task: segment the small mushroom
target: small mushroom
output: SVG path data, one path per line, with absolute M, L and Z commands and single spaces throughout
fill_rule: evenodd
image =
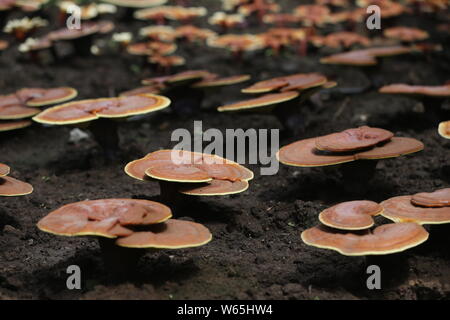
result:
M 178 27 L 175 31 L 176 37 L 179 39 L 185 39 L 187 42 L 192 43 L 198 41 L 202 41 L 202 42 L 206 41 L 211 38 L 216 37 L 217 35 L 214 31 L 207 29 L 203 28 L 199 28 L 195 26 L 191 25 L 186 25 Z
M 308 99 L 313 93 L 323 88 L 329 88 L 335 85 L 335 83 L 330 82 L 326 77 L 318 73 L 309 73 L 307 74 L 296 74 L 288 76 L 274 78 L 258 82 L 248 87 L 240 90 L 245 93 L 265 93 L 278 91 L 278 93 L 267 94 L 256 98 L 218 107 L 218 111 L 232 111 L 258 108 L 260 110 L 273 111 L 275 115 L 282 124 L 287 134 L 294 135 L 305 129 L 305 117 L 298 113 L 298 106 Z M 300 95 L 300 104 L 295 100 Z
M 429 36 L 428 32 L 425 31 L 417 28 L 414 28 L 398 26 L 397 27 L 387 28 L 383 30 L 383 35 L 387 38 L 392 39 L 399 40 L 403 42 L 412 42 L 421 41 L 427 39 Z
M 418 206 L 429 207 L 450 207 L 450 187 L 445 189 L 440 189 L 430 193 L 424 192 L 413 195 L 411 201 L 414 205 Z
M 7 165 L 0 163 L 0 196 L 20 196 L 27 195 L 33 192 L 33 187 L 29 184 L 13 178 L 8 176 L 10 169 Z
M 45 38 L 53 42 L 62 41 L 71 41 L 77 54 L 81 56 L 86 56 L 90 54 L 93 40 L 93 36 L 98 33 L 108 33 L 111 29 L 111 24 L 100 21 L 96 22 L 86 22 L 82 23 L 79 29 L 72 29 L 64 28 L 48 33 Z M 106 30 L 102 29 L 106 28 Z
M 58 125 L 74 125 L 82 123 L 90 123 L 90 128 L 98 143 L 102 146 L 105 153 L 106 160 L 115 160 L 118 149 L 118 143 L 117 122 L 111 120 L 115 119 L 120 120 L 131 116 L 150 113 L 166 108 L 170 105 L 170 100 L 163 96 L 148 94 L 139 94 L 141 95 L 123 96 L 116 98 L 106 98 L 76 101 L 56 106 L 45 110 L 33 118 L 34 121 L 45 124 Z
M 208 20 L 209 24 L 218 26 L 219 27 L 222 34 L 226 34 L 232 28 L 239 26 L 243 26 L 245 22 L 245 17 L 241 14 L 228 14 L 224 12 L 220 11 L 218 11 L 213 14 Z
M 443 224 L 450 223 L 450 194 L 449 189 L 443 189 L 427 194 L 421 193 L 411 196 L 410 195 L 394 197 L 384 201 L 381 204 L 384 209 L 382 215 L 387 218 L 395 222 L 414 222 L 420 224 Z
M 442 137 L 446 139 L 450 139 L 450 121 L 445 121 L 440 123 L 438 128 L 438 132 Z
M 301 20 L 304 25 L 309 26 L 320 26 L 326 23 L 331 13 L 329 7 L 322 5 L 313 4 L 311 5 L 300 5 L 294 9 L 294 14 Z
M 240 61 L 244 52 L 249 52 L 261 49 L 264 47 L 264 42 L 262 37 L 250 34 L 228 34 L 208 39 L 207 44 L 212 47 L 228 49 L 232 52 L 234 58 L 238 61 Z
M 9 20 L 5 27 L 2 29 L 6 33 L 13 34 L 16 39 L 20 41 L 23 41 L 32 33 L 38 28 L 43 27 L 48 25 L 48 21 L 43 19 L 39 17 L 35 17 L 31 18 L 25 17 L 21 19 Z

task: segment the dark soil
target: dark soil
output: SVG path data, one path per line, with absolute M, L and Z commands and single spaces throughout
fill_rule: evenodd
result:
M 297 168 L 281 165 L 278 174 L 271 176 L 260 176 L 259 166 L 247 166 L 256 173 L 248 191 L 238 195 L 222 197 L 196 198 L 177 216 L 205 224 L 215 236 L 207 246 L 185 250 L 149 252 L 141 259 L 137 272 L 126 281 L 114 281 L 103 267 L 98 244 L 95 238 L 64 238 L 40 232 L 36 227 L 37 221 L 53 210 L 65 204 L 88 199 L 115 198 L 132 198 L 157 199 L 159 188 L 157 183 L 136 181 L 122 171 L 126 163 L 157 149 L 171 146 L 170 133 L 177 128 L 192 128 L 194 120 L 203 120 L 203 128 L 282 128 L 273 115 L 217 113 L 214 107 L 229 101 L 241 99 L 239 85 L 206 95 L 201 112 L 188 116 L 176 115 L 168 109 L 145 119 L 120 124 L 121 151 L 119 163 L 103 164 L 101 150 L 91 138 L 75 144 L 68 142 L 70 127 L 44 127 L 39 125 L 0 136 L 0 162 L 9 164 L 12 168 L 11 176 L 31 183 L 35 190 L 30 196 L 1 199 L 0 218 L 0 299 L 300 299 L 450 299 L 450 225 L 432 226 L 428 242 L 399 255 L 389 256 L 400 261 L 389 270 L 390 278 L 384 278 L 382 290 L 366 290 L 365 257 L 345 257 L 335 252 L 306 246 L 300 239 L 300 232 L 316 224 L 318 213 L 332 204 L 358 198 L 343 191 L 337 168 Z M 450 144 L 438 135 L 436 123 L 427 122 L 416 101 L 408 98 L 383 95 L 372 89 L 358 95 L 345 95 L 336 90 L 318 95 L 299 110 L 306 118 L 306 130 L 294 137 L 282 137 L 281 145 L 300 139 L 329 133 L 364 124 L 389 129 L 399 136 L 414 137 L 424 142 L 426 149 L 416 154 L 378 162 L 375 178 L 368 183 L 367 193 L 358 197 L 378 201 L 394 196 L 448 187 L 450 180 L 449 154 Z M 140 60 L 124 54 L 108 54 L 83 58 L 71 56 L 64 45 L 60 50 L 68 53 L 61 62 L 38 65 L 19 56 L 15 44 L 0 56 L 0 89 L 5 94 L 24 87 L 72 86 L 78 89 L 80 99 L 112 96 L 138 86 L 141 79 L 153 75 L 147 66 L 141 65 Z M 223 74 L 251 73 L 255 80 L 288 73 L 318 71 L 333 77 L 342 88 L 366 86 L 370 81 L 361 69 L 320 65 L 318 61 L 328 50 L 313 52 L 307 57 L 299 57 L 294 51 L 275 57 L 259 53 L 246 56 L 242 63 L 231 60 L 227 52 L 190 45 L 179 49 L 187 61 L 186 69 L 203 68 Z M 450 63 L 449 50 L 445 46 L 444 51 L 385 59 L 376 70 L 377 79 L 383 83 L 402 82 L 436 85 L 449 80 Z M 73 264 L 81 266 L 83 280 L 82 290 L 67 290 L 66 285 L 66 268 Z M 432 32 L 439 21 L 433 15 L 402 19 L 398 22 L 427 29 Z M 139 22 L 118 22 L 118 30 L 136 30 L 146 24 Z

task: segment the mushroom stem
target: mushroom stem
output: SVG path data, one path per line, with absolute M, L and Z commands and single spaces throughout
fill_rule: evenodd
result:
M 180 183 L 163 181 L 159 180 L 160 192 L 160 196 L 161 202 L 169 206 L 174 214 L 175 216 L 181 207 L 186 207 L 186 203 L 189 202 L 188 196 L 185 195 L 179 192 Z
M 354 162 L 345 163 L 341 165 L 340 170 L 342 174 L 343 184 L 344 190 L 350 194 L 361 195 L 367 192 L 369 184 L 368 182 L 372 179 L 375 173 L 376 168 L 378 161 L 376 160 L 359 160 Z
M 115 244 L 116 239 L 102 238 L 97 238 L 101 249 L 104 266 L 107 273 L 114 277 L 114 280 L 123 280 L 128 278 L 132 275 L 136 273 L 137 265 L 140 258 L 144 255 L 144 250 L 140 249 L 135 249 L 120 247 Z
M 118 127 L 117 122 L 106 119 L 100 119 L 93 122 L 89 127 L 89 128 L 98 144 L 102 147 L 106 161 L 111 162 L 116 161 L 119 151 L 119 144 Z
M 73 44 L 76 54 L 82 57 L 90 56 L 91 52 L 91 48 L 93 39 L 92 35 L 88 35 L 90 36 L 79 37 L 81 38 L 75 39 L 73 40 Z
M 192 88 L 187 90 L 185 86 L 180 86 L 182 87 L 172 89 L 167 95 L 172 101 L 171 105 L 171 109 L 176 113 L 180 115 L 189 115 L 194 114 L 199 112 L 204 98 L 204 91 L 200 89 L 196 89 Z
M 287 137 L 296 136 L 304 132 L 306 125 L 306 116 L 300 111 L 300 107 L 301 103 L 298 99 L 294 99 L 289 101 L 282 103 L 278 105 L 274 108 L 273 113 L 277 118 L 283 126 L 283 134 Z

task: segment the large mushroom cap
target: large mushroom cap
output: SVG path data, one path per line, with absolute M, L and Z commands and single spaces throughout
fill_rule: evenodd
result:
M 25 195 L 29 194 L 33 192 L 33 187 L 29 184 L 13 178 L 8 176 L 3 176 L 1 177 L 0 178 L 0 196 L 18 196 Z
M 373 232 L 367 231 L 359 233 L 349 233 L 321 225 L 305 230 L 301 235 L 302 240 L 308 245 L 320 248 L 335 250 L 344 255 L 351 256 L 374 255 L 383 255 L 401 252 L 413 247 L 417 246 L 427 240 L 429 235 L 427 231 L 421 226 L 415 223 L 394 223 L 382 225 L 374 229 Z
M 442 207 L 432 208 L 415 206 L 412 202 L 412 196 L 406 195 L 408 196 L 400 196 L 391 198 L 382 202 L 381 204 L 384 208 L 383 216 L 395 222 L 414 222 L 420 224 L 443 224 L 450 223 L 450 207 Z
M 111 238 L 130 235 L 134 232 L 125 226 L 135 226 L 155 224 L 163 222 L 172 217 L 170 208 L 160 203 L 146 200 L 124 199 L 103 199 L 101 200 L 81 201 L 64 206 L 52 212 L 38 222 L 37 226 L 42 231 L 54 234 L 68 236 L 78 236 L 93 235 Z
M 110 98 L 96 99 L 76 101 L 53 107 L 46 110 L 34 117 L 33 120 L 40 123 L 60 125 L 80 123 L 95 120 L 99 118 L 120 118 L 157 111 L 169 106 L 170 100 L 163 96 L 148 94 L 140 94 L 131 96 L 123 96 L 116 98 Z
M 387 85 L 380 88 L 379 91 L 381 93 L 397 94 L 412 95 L 419 95 L 435 97 L 450 97 L 450 84 L 447 84 L 439 86 L 421 86 L 402 84 L 390 84 L 392 85 Z
M 211 241 L 212 235 L 206 227 L 200 224 L 188 221 L 170 219 L 163 223 L 152 227 L 153 231 L 134 232 L 132 235 L 118 239 L 115 244 L 123 247 L 136 248 L 152 248 L 177 249 L 201 246 Z
M 253 173 L 246 168 L 230 160 L 214 155 L 177 150 L 160 150 L 151 153 L 140 159 L 128 163 L 124 171 L 130 176 L 140 180 L 144 180 L 148 176 L 161 180 L 185 182 L 205 182 L 214 179 L 236 181 L 250 181 L 253 177 Z M 190 181 L 187 176 L 191 176 Z
M 292 100 L 299 96 L 299 93 L 296 91 L 291 91 L 289 92 L 278 93 L 272 94 L 267 94 L 260 97 L 239 102 L 231 104 L 218 107 L 217 110 L 220 112 L 233 111 L 251 109 L 263 107 L 272 106 L 284 102 Z
M 373 128 L 366 126 L 361 127 L 344 130 L 344 131 L 323 136 L 316 139 L 316 148 L 324 151 L 341 152 L 352 151 L 369 147 L 374 146 L 379 143 L 389 140 L 395 135 L 392 132 L 378 128 Z
M 10 167 L 5 164 L 1 163 L 0 164 L 0 177 L 2 177 L 8 175 L 10 171 Z
M 383 144 L 375 146 L 371 149 L 367 151 L 357 151 L 350 153 L 338 153 L 318 150 L 316 146 L 316 140 L 319 138 L 313 138 L 297 141 L 281 148 L 277 154 L 277 159 L 282 163 L 287 165 L 303 167 L 312 167 L 334 165 L 357 160 L 363 160 L 391 158 L 396 157 L 420 151 L 424 148 L 424 144 L 414 138 L 394 137 Z
M 24 120 L 22 121 L 18 121 L 4 122 L 0 122 L 0 132 L 10 131 L 24 128 L 30 126 L 32 123 L 33 122 L 28 120 Z
M 438 128 L 438 132 L 443 138 L 450 139 L 450 121 L 445 121 L 440 123 Z
M 338 229 L 345 230 L 361 230 L 370 228 L 374 225 L 374 221 L 372 217 L 378 215 L 383 211 L 383 207 L 377 203 L 372 201 L 363 200 L 361 201 L 351 201 L 338 204 L 322 211 L 319 215 L 320 222 L 327 226 Z
M 450 207 L 450 188 L 447 188 L 438 190 L 428 193 L 426 192 L 418 193 L 412 196 L 411 202 L 415 205 L 419 206 L 430 207 Z

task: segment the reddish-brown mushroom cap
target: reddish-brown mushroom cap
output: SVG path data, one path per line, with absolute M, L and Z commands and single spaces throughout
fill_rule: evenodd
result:
M 346 65 L 365 66 L 369 66 L 376 65 L 377 61 L 375 57 L 364 50 L 354 50 L 356 51 L 351 51 L 343 53 L 340 53 L 328 56 L 324 58 L 320 59 L 320 62 L 324 64 L 339 64 Z
M 394 137 L 391 140 L 381 145 L 367 151 L 358 151 L 348 154 L 337 153 L 321 151 L 316 148 L 316 138 L 301 140 L 290 144 L 281 148 L 277 154 L 277 159 L 282 163 L 287 165 L 303 167 L 312 167 L 334 165 L 357 160 L 371 160 L 398 157 L 404 155 L 420 151 L 424 148 L 424 144 L 414 138 Z
M 41 111 L 35 108 L 30 108 L 20 104 L 15 104 L 13 105 L 0 106 L 0 120 L 5 120 L 20 119 L 32 117 L 40 112 Z
M 368 231 L 356 233 L 350 233 L 331 228 L 321 225 L 306 230 L 302 232 L 301 237 L 304 243 L 311 246 L 338 251 L 341 254 L 349 256 L 376 255 L 383 255 L 401 252 L 425 242 L 428 238 L 429 234 L 423 227 L 415 223 L 393 223 L 379 226 L 372 231 Z
M 277 159 L 282 163 L 287 165 L 305 167 L 310 167 L 334 165 L 354 161 L 354 155 L 343 155 L 321 152 L 315 148 L 316 137 L 295 142 L 281 148 L 277 153 Z
M 136 248 L 144 248 L 177 249 L 201 246 L 206 244 L 212 240 L 212 235 L 206 227 L 200 224 L 188 221 L 171 219 L 163 223 L 153 226 L 151 231 L 134 232 L 132 235 L 118 239 L 115 244 L 123 247 Z
M 395 39 L 407 42 L 418 41 L 427 39 L 429 36 L 428 32 L 425 31 L 420 29 L 416 28 L 397 26 L 398 27 L 393 27 L 385 29 L 384 28 L 383 35 L 387 38 Z
M 244 82 L 250 79 L 252 77 L 249 75 L 234 75 L 236 76 L 232 76 L 220 78 L 205 79 L 192 85 L 193 88 L 201 88 L 216 87 L 230 85 L 239 83 Z
M 450 121 L 445 121 L 440 123 L 438 128 L 438 132 L 443 138 L 450 139 Z
M 383 216 L 395 222 L 414 222 L 420 224 L 443 224 L 450 223 L 450 207 L 442 207 L 432 208 L 415 206 L 412 202 L 412 196 L 409 195 L 405 196 L 400 196 L 391 198 L 382 202 L 381 204 L 384 208 Z
M 161 164 L 149 167 L 145 172 L 147 176 L 159 180 L 174 182 L 190 182 L 192 183 L 207 182 L 212 180 L 212 177 L 205 171 L 198 167 L 194 165 L 189 165 L 185 164 L 181 165 L 169 164 Z
M 268 92 L 276 90 L 280 90 L 283 92 L 296 90 L 300 91 L 319 86 L 324 84 L 327 82 L 327 78 L 321 74 L 315 73 L 309 73 L 305 74 L 296 74 L 288 76 L 275 78 L 258 82 L 249 87 L 240 90 L 244 93 L 261 93 Z
M 323 151 L 340 152 L 352 151 L 369 147 L 374 146 L 379 143 L 389 140 L 395 135 L 392 132 L 378 128 L 373 128 L 366 126 L 361 126 L 363 127 L 349 129 L 336 133 L 323 136 L 316 139 L 316 148 Z
M 426 192 L 418 193 L 412 196 L 411 202 L 415 205 L 419 206 L 430 207 L 446 207 L 450 206 L 450 188 L 447 188 L 438 190 L 428 193 Z
M 170 100 L 163 96 L 148 94 L 141 94 L 132 96 L 124 96 L 116 98 L 110 98 L 96 99 L 76 101 L 53 107 L 46 110 L 33 118 L 33 120 L 40 123 L 60 125 L 72 124 L 91 121 L 100 118 L 120 118 L 157 111 L 169 106 Z
M 25 195 L 29 194 L 33 192 L 33 187 L 29 184 L 13 178 L 8 176 L 3 176 L 1 177 L 0 178 L 0 196 L 18 196 Z
M 197 184 L 193 185 L 191 184 L 182 186 L 179 188 L 179 192 L 189 195 L 194 196 L 212 196 L 227 195 L 239 193 L 246 191 L 249 187 L 249 183 L 245 180 L 241 181 L 217 180 L 215 179 L 211 181 L 203 184 Z
M 72 40 L 91 35 L 100 32 L 99 24 L 94 22 L 88 22 L 83 24 L 82 24 L 80 29 L 72 29 L 64 28 L 51 32 L 47 34 L 46 38 L 52 41 L 63 41 Z
M 111 238 L 115 238 L 119 236 L 126 236 L 134 233 L 126 226 L 138 226 L 156 224 L 163 222 L 172 217 L 171 209 L 161 203 L 146 200 L 124 199 L 102 199 L 98 200 L 82 201 L 66 205 L 52 212 L 38 222 L 37 226 L 42 231 L 54 234 L 68 236 L 78 236 L 93 235 Z
M 10 167 L 2 163 L 0 163 L 0 177 L 2 177 L 8 175 L 10 171 Z
M 150 86 L 144 86 L 140 87 L 130 90 L 126 91 L 121 93 L 120 96 L 130 96 L 142 94 L 158 94 L 161 92 L 162 88 L 157 87 L 159 86 L 152 85 L 148 85 Z
M 435 97 L 450 97 L 450 84 L 447 84 L 439 86 L 421 86 L 402 84 L 390 84 L 392 85 L 387 85 L 380 88 L 379 91 L 381 93 L 397 94 L 412 95 L 421 95 Z
M 16 95 L 20 100 L 25 102 L 27 106 L 32 107 L 40 107 L 63 102 L 72 99 L 76 97 L 78 93 L 76 89 L 68 87 L 60 87 L 58 88 L 51 88 L 47 89 L 35 88 L 28 88 L 22 89 L 16 92 Z
M 260 97 L 239 102 L 231 104 L 218 107 L 217 109 L 219 112 L 252 109 L 264 107 L 271 106 L 292 100 L 298 97 L 299 93 L 296 91 L 290 91 L 292 92 L 287 92 L 271 94 L 264 95 Z
M 7 49 L 9 47 L 9 43 L 6 41 L 0 40 L 0 51 Z
M 340 203 L 336 205 L 326 209 L 319 214 L 319 218 L 320 222 L 327 226 L 342 230 L 361 230 L 370 228 L 374 225 L 374 221 L 372 217 L 381 214 L 383 207 L 377 203 L 372 201 L 363 200 L 361 201 L 352 201 Z
M 205 182 L 214 179 L 237 181 L 247 181 L 253 179 L 253 173 L 248 169 L 230 160 L 213 155 L 177 150 L 160 150 L 151 153 L 140 159 L 128 163 L 125 168 L 125 172 L 130 176 L 139 180 L 143 180 L 147 177 L 153 177 L 161 180 L 185 182 Z M 197 178 L 188 180 L 189 174 Z M 177 174 L 180 179 L 177 179 Z
M 32 123 L 33 122 L 28 120 L 24 120 L 22 121 L 18 121 L 4 122 L 0 122 L 0 132 L 10 131 L 24 128 L 30 126 Z

